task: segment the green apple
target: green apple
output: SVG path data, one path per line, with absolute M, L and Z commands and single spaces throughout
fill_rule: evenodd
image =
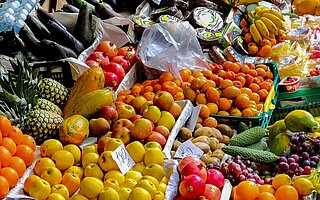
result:
M 174 117 L 170 112 L 166 111 L 162 111 L 161 113 L 161 117 L 159 121 L 157 122 L 157 126 L 164 126 L 169 129 L 170 132 L 175 124 L 175 119 Z
M 154 123 L 156 123 L 160 120 L 161 116 L 161 112 L 159 108 L 158 107 L 153 105 L 154 106 L 149 106 L 143 110 L 142 116 L 148 119 Z
M 87 177 L 95 177 L 99 179 L 103 179 L 104 174 L 102 170 L 99 166 L 98 164 L 92 163 L 88 165 L 87 165 L 84 170 L 84 176 Z

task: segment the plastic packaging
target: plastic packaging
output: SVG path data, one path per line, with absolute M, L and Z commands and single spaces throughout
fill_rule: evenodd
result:
M 146 68 L 147 78 L 151 78 L 157 74 L 164 71 L 171 71 L 175 76 L 180 77 L 179 70 L 186 68 L 192 69 L 200 71 L 206 69 L 210 69 L 205 59 L 200 45 L 196 36 L 197 34 L 193 27 L 187 22 L 176 23 L 170 22 L 168 23 L 160 24 L 156 24 L 145 29 L 141 40 L 138 45 L 137 52 L 138 58 L 145 68 Z

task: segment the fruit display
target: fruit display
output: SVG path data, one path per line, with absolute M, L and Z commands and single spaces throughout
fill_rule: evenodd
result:
M 86 63 L 89 67 L 96 66 L 100 66 L 104 71 L 105 80 L 104 87 L 112 87 L 115 91 L 123 79 L 126 73 L 128 73 L 132 66 L 136 61 L 136 51 L 134 47 L 130 46 L 125 46 L 118 49 L 115 44 L 109 41 L 102 41 L 97 47 L 95 51 L 88 57 Z

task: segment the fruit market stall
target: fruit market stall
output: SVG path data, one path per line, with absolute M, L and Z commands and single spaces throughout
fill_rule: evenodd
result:
M 0 199 L 76 200 L 80 199 L 117 200 L 184 200 L 188 199 L 201 200 L 287 200 L 316 199 L 320 192 L 319 77 L 319 2 L 315 0 L 239 0 L 190 0 L 104 1 L 86 0 L 50 1 L 42 2 L 13 0 L 2 3 L 0 9 L 7 18 L 0 20 Z M 49 4 L 50 9 L 44 9 Z

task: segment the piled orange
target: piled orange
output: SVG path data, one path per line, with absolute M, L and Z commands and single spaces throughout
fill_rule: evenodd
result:
M 9 119 L 4 116 L 0 115 L 0 198 L 4 198 L 6 196 L 10 189 L 16 186 L 19 178 L 22 177 L 26 170 L 27 166 L 31 165 L 34 159 L 35 142 L 32 137 L 28 135 L 24 135 L 21 130 L 17 127 L 11 125 Z

